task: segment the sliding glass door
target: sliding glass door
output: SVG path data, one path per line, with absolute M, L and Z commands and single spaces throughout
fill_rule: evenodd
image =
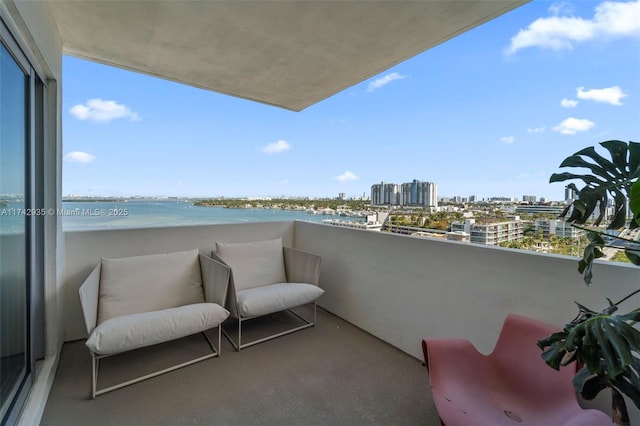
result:
M 28 218 L 26 214 L 28 195 L 26 190 L 28 133 L 27 111 L 28 77 L 4 46 L 0 45 L 0 299 L 0 371 L 1 385 L 0 392 L 1 414 L 0 419 L 4 419 L 24 384 L 29 372 L 28 341 L 28 290 L 29 286 L 28 267 L 29 239 Z
M 1 19 L 0 20 L 0 425 L 12 424 L 16 422 L 31 386 L 36 359 L 43 357 L 44 229 L 44 196 L 43 159 L 45 111 L 45 85 Z

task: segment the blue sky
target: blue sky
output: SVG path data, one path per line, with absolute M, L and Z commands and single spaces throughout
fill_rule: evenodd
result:
M 414 179 L 437 182 L 439 196 L 518 197 L 534 195 L 552 200 L 563 199 L 563 184 L 549 184 L 547 180 L 564 158 L 582 148 L 609 139 L 640 141 L 640 1 L 610 2 L 582 1 L 562 2 L 534 1 L 297 113 L 69 57 L 63 61 L 63 194 L 118 196 L 132 195 L 209 197 L 284 196 L 336 197 L 342 191 L 348 196 L 369 196 L 371 184 L 382 182 L 404 183 Z

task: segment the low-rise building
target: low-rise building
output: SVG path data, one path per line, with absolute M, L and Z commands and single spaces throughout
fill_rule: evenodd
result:
M 561 214 L 566 206 L 561 205 L 557 205 L 539 204 L 529 205 L 523 204 L 517 206 L 515 210 L 516 212 L 521 214 L 524 213 L 536 214 L 537 213 L 545 213 L 552 214 L 557 216 Z
M 562 220 L 556 219 L 552 220 L 548 219 L 536 219 L 533 224 L 533 231 L 542 234 L 543 237 L 548 237 L 551 235 L 555 235 L 561 238 L 578 238 L 585 234 L 583 230 L 574 227 L 570 224 Z
M 470 235 L 467 233 L 463 231 L 456 231 L 452 232 L 447 232 L 446 237 L 447 241 L 455 241 L 469 243 L 470 241 Z
M 498 219 L 486 220 L 466 219 L 464 222 L 452 222 L 451 227 L 451 233 L 462 232 L 470 235 L 469 241 L 474 244 L 493 245 L 497 245 L 504 242 L 514 241 L 518 241 L 522 239 L 524 230 L 524 223 L 516 216 L 510 220 L 502 220 Z
M 323 223 L 334 226 L 346 228 L 367 230 L 376 231 L 380 231 L 382 227 L 382 223 L 379 222 L 377 215 L 368 215 L 366 221 L 343 220 L 341 219 L 331 219 L 323 220 Z

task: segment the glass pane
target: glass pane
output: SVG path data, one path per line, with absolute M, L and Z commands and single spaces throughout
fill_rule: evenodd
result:
M 4 419 L 27 374 L 27 265 L 27 217 L 24 210 L 26 206 L 25 201 L 27 122 L 26 108 L 27 78 L 6 49 L 0 43 L 0 386 L 0 421 Z

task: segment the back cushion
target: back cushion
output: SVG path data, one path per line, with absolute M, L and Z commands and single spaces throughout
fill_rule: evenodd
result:
M 287 282 L 285 272 L 282 239 L 278 238 L 273 240 L 244 243 L 216 243 L 216 254 L 230 266 L 236 291 L 270 284 Z
M 198 249 L 164 254 L 139 256 L 116 259 L 102 259 L 101 264 L 100 291 L 98 310 L 98 324 L 115 317 L 136 313 L 141 313 L 177 307 L 190 304 L 204 302 L 200 265 L 199 264 Z

